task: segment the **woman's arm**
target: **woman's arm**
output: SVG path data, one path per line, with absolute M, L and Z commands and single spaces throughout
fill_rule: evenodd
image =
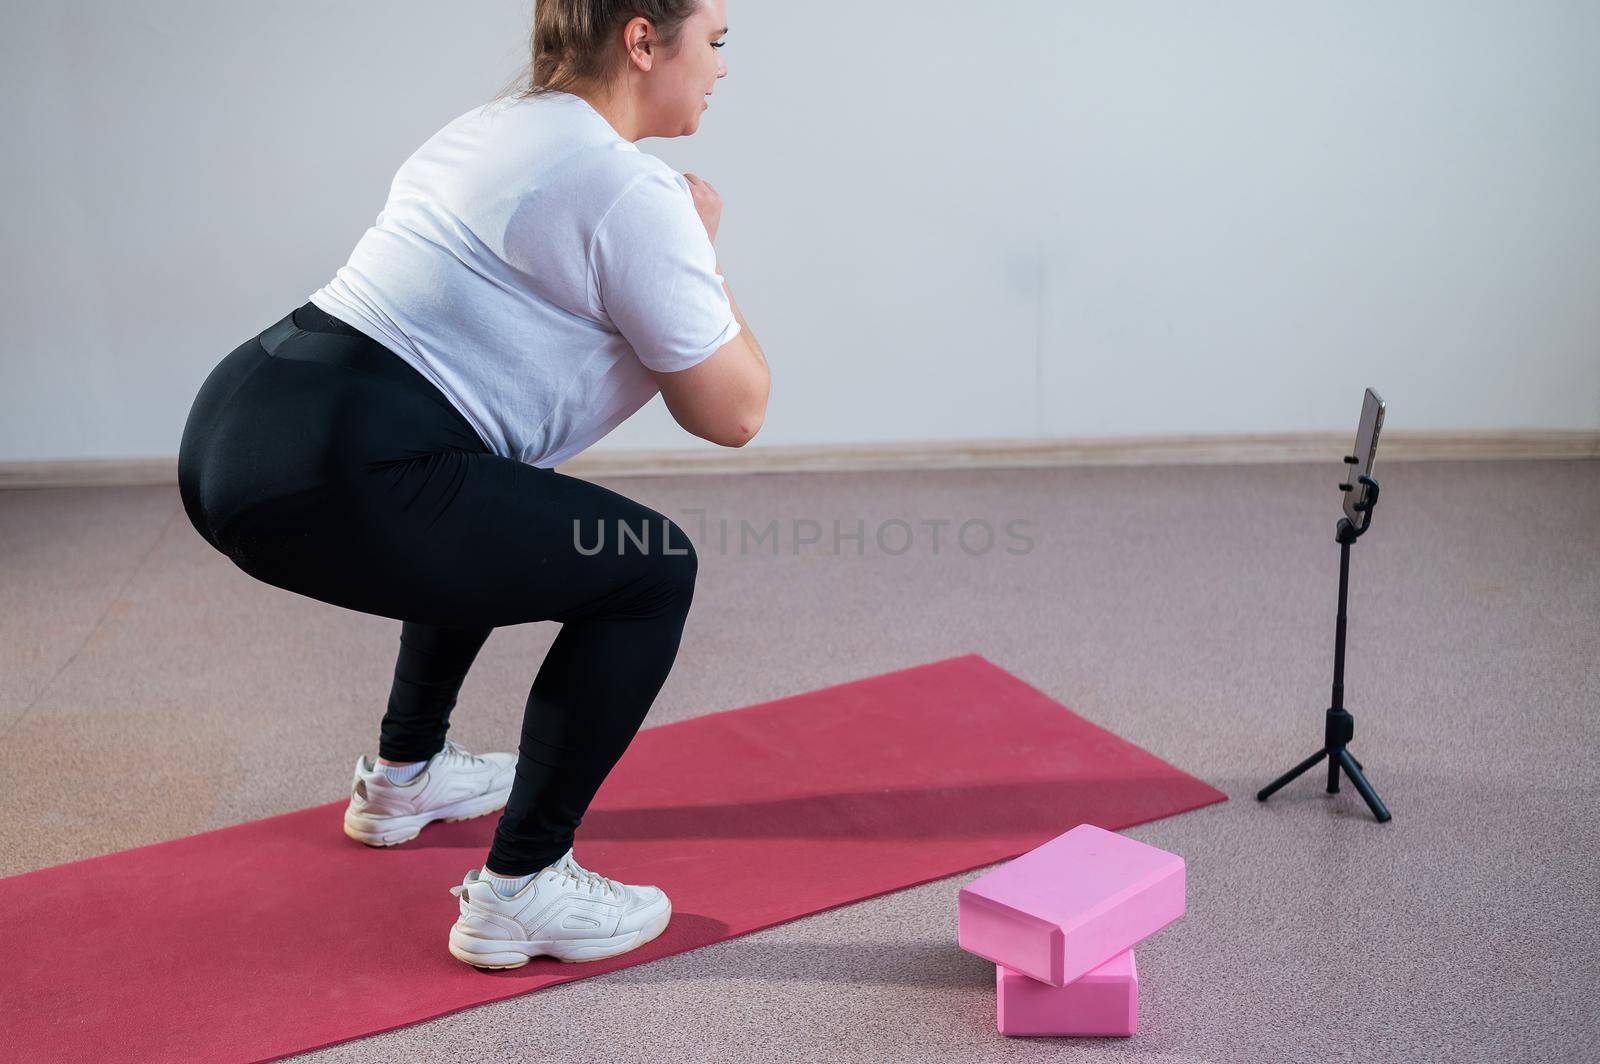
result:
M 723 286 L 741 329 L 738 335 L 695 366 L 675 372 L 651 371 L 666 404 L 676 421 L 689 433 L 722 446 L 741 447 L 758 432 L 763 422 L 770 389 L 770 372 L 764 355 L 725 280 Z

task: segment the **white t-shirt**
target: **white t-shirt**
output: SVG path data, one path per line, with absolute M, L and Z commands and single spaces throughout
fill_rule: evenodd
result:
M 459 116 L 424 143 L 398 170 L 381 213 L 328 284 L 311 294 L 309 301 L 391 349 L 434 383 L 474 426 L 493 452 L 534 466 L 553 467 L 593 444 L 650 400 L 659 391 L 648 371 L 684 370 L 708 357 L 740 331 L 687 180 L 659 158 L 640 151 L 580 96 L 564 93 L 540 99 L 501 99 Z

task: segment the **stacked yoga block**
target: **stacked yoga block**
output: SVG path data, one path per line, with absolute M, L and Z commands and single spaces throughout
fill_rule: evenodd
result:
M 961 890 L 958 901 L 958 945 L 996 963 L 997 1030 L 1004 1035 L 1132 1035 L 1137 1027 L 1138 979 L 1132 946 L 1183 915 L 1187 893 L 1183 858 L 1090 824 L 1083 824 L 973 881 Z

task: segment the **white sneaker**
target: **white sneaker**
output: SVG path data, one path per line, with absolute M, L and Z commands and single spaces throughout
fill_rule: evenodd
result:
M 352 796 L 343 819 L 346 836 L 371 846 L 392 846 L 415 838 L 424 826 L 435 820 L 458 821 L 474 818 L 502 809 L 508 801 L 518 756 L 514 753 L 470 754 L 458 743 L 447 739 L 445 747 L 433 756 L 422 771 L 408 783 L 396 783 L 365 755 L 358 759 L 352 785 Z
M 650 942 L 663 932 L 671 916 L 671 901 L 658 887 L 624 885 L 579 867 L 570 848 L 560 860 L 540 872 L 514 896 L 502 898 L 477 868 L 467 873 L 462 884 L 449 890 L 460 899 L 460 915 L 449 933 L 449 950 L 455 958 L 480 968 L 505 969 L 525 966 L 533 956 L 547 955 L 568 963 L 597 960 L 618 955 Z

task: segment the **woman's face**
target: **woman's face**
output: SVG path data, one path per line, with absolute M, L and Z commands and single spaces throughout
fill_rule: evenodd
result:
M 705 0 L 686 22 L 676 49 L 668 54 L 657 48 L 653 58 L 652 76 L 644 80 L 649 94 L 645 109 L 650 116 L 651 135 L 668 137 L 690 135 L 698 129 L 700 117 L 708 107 L 717 80 L 728 73 L 720 55 L 722 39 L 727 31 L 725 0 Z

